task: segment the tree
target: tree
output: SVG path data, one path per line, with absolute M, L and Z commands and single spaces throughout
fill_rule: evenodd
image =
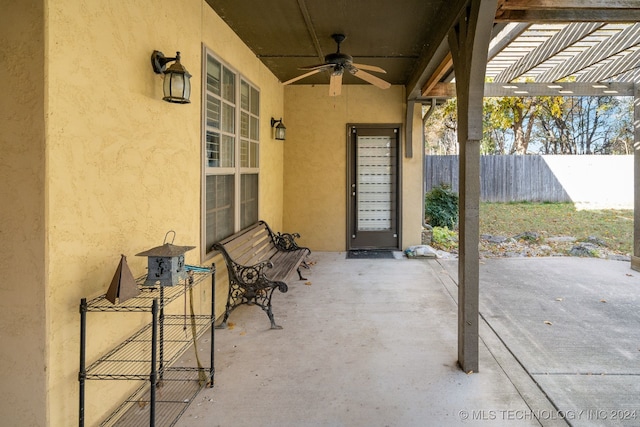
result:
M 634 137 L 633 112 L 633 97 L 618 97 L 616 107 L 611 113 L 608 125 L 608 131 L 603 145 L 594 152 L 601 154 L 631 154 L 633 149 Z
M 483 109 L 483 138 L 481 142 L 481 154 L 524 154 L 535 152 L 542 154 L 627 154 L 631 152 L 633 140 L 633 106 L 630 98 L 608 96 L 604 97 L 588 96 L 581 97 L 540 96 L 536 97 L 515 97 L 485 98 Z M 458 154 L 457 131 L 457 115 L 455 98 L 446 102 L 435 110 L 425 125 L 425 135 L 427 143 L 425 149 L 427 154 Z
M 484 104 L 485 116 L 485 129 L 492 138 L 497 136 L 500 150 L 500 154 L 506 154 L 505 139 L 505 133 L 507 129 L 511 131 L 512 135 L 512 142 L 511 146 L 508 150 L 509 154 L 527 154 L 528 148 L 537 115 L 539 110 L 537 97 L 501 97 L 499 98 L 485 98 Z
M 424 130 L 425 134 L 425 154 L 454 155 L 458 154 L 457 128 L 457 106 L 456 99 L 452 98 L 447 100 L 443 105 L 436 107 L 426 122 Z
M 625 131 L 614 122 L 625 123 L 631 116 L 628 111 L 623 111 L 620 98 L 608 96 L 603 97 L 591 96 L 584 96 L 580 97 L 540 97 L 541 111 L 539 115 L 540 128 L 537 135 L 540 145 L 540 154 L 587 154 L 604 153 L 605 146 L 610 153 L 614 153 L 615 140 L 620 141 L 620 137 L 624 140 Z
M 558 96 L 545 96 L 540 98 L 540 106 L 541 108 L 539 118 L 540 128 L 538 135 L 541 142 L 541 146 L 540 150 L 541 154 L 575 154 L 574 145 L 571 132 L 568 125 L 569 121 L 569 116 L 572 110 L 572 103 L 568 102 L 569 98 L 565 98 Z

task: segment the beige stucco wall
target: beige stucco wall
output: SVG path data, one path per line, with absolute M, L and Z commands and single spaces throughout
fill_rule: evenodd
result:
M 346 250 L 347 204 L 347 123 L 386 124 L 401 124 L 405 128 L 406 108 L 404 87 L 394 86 L 387 90 L 382 90 L 370 85 L 355 85 L 343 86 L 341 97 L 329 97 L 327 85 L 294 85 L 285 87 L 285 122 L 287 126 L 287 138 L 285 142 L 284 229 L 301 233 L 301 244 L 318 251 L 342 251 Z M 404 134 L 402 138 L 402 195 L 403 199 L 402 248 L 420 243 L 422 174 L 422 157 L 405 158 Z M 420 118 L 417 112 L 418 131 L 414 130 L 413 153 L 420 153 Z
M 159 0 L 96 2 L 69 0 L 13 2 L 1 0 L 0 55 L 8 66 L 0 68 L 0 89 L 5 94 L 0 105 L 1 190 L 5 206 L 0 215 L 2 273 L 0 317 L 3 345 L 0 351 L 0 414 L 7 425 L 67 426 L 77 424 L 78 406 L 79 300 L 92 297 L 106 292 L 121 254 L 126 254 L 134 275 L 144 274 L 146 261 L 134 254 L 162 243 L 166 231 L 176 230 L 176 244 L 198 246 L 187 254 L 187 263 L 212 262 L 201 258 L 201 69 L 203 44 L 261 90 L 260 216 L 277 230 L 301 231 L 304 243 L 316 250 L 344 250 L 345 243 L 346 123 L 404 123 L 405 117 L 404 90 L 398 86 L 385 92 L 367 85 L 346 87 L 341 97 L 329 98 L 325 87 L 284 87 L 209 7 L 204 0 Z M 150 319 L 148 315 L 105 313 L 88 314 L 88 364 Z M 151 70 L 149 56 L 155 48 L 170 56 L 180 49 L 183 63 L 192 75 L 192 103 L 185 106 L 162 102 L 162 79 Z M 419 241 L 420 158 L 403 160 L 403 246 Z M 86 425 L 95 425 L 135 386 L 127 381 L 87 381 Z M 270 117 L 283 117 L 289 131 L 285 142 L 271 138 Z M 217 314 L 226 301 L 225 269 L 218 263 Z M 195 305 L 206 310 L 210 296 L 205 288 Z M 418 214 L 412 217 L 414 195 Z M 414 141 L 414 152 L 419 152 L 419 142 Z
M 199 246 L 187 254 L 187 263 L 200 263 L 201 207 L 201 69 L 203 44 L 261 89 L 261 167 L 260 216 L 279 229 L 283 221 L 283 145 L 271 139 L 270 117 L 283 115 L 283 89 L 279 82 L 203 0 L 163 0 L 96 2 L 69 0 L 17 2 L 2 1 L 0 53 L 4 64 L 0 73 L 3 96 L 0 124 L 3 151 L 0 188 L 7 204 L 0 217 L 3 243 L 1 252 L 3 277 L 0 319 L 3 342 L 0 369 L 3 376 L 0 405 L 3 422 L 12 425 L 74 426 L 78 417 L 79 298 L 96 296 L 107 290 L 121 254 L 127 255 L 130 268 L 135 276 L 145 273 L 146 260 L 134 254 L 162 243 L 167 230 L 176 230 L 176 244 Z M 88 363 L 150 319 L 148 315 L 105 313 L 88 314 Z M 172 57 L 180 49 L 183 64 L 192 75 L 192 104 L 180 105 L 162 102 L 162 78 L 152 72 L 149 57 L 155 48 Z M 88 381 L 87 386 L 86 425 L 95 425 L 134 385 L 126 381 Z M 219 264 L 218 313 L 226 300 L 224 268 Z M 204 290 L 196 304 L 206 310 L 211 292 Z
M 0 199 L 3 205 L 0 212 L 0 323 L 0 424 L 10 426 L 44 426 L 47 418 L 47 393 L 48 365 L 45 357 L 47 349 L 46 297 L 45 214 L 44 89 L 44 2 L 40 0 L 28 0 L 22 1 L 0 0 L 0 81 L 2 97 L 0 101 Z

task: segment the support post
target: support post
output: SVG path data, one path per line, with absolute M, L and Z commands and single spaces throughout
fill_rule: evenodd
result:
M 155 427 L 156 405 L 156 390 L 158 383 L 157 355 L 158 339 L 158 300 L 157 298 L 152 301 L 152 348 L 151 361 L 150 384 L 150 404 L 149 417 L 150 415 L 149 423 L 150 427 Z
M 634 84 L 634 114 L 633 118 L 634 128 L 634 141 L 633 145 L 634 161 L 634 222 L 633 245 L 633 253 L 631 261 L 631 267 L 633 270 L 640 271 L 640 85 Z
M 459 231 L 458 288 L 458 363 L 465 372 L 477 372 L 479 368 L 479 247 L 480 156 L 480 142 L 482 138 L 482 111 L 484 91 L 484 82 L 489 44 L 498 0 L 470 0 L 458 22 L 449 32 L 448 41 L 452 54 L 456 80 L 458 123 L 458 141 L 460 146 L 459 167 L 460 194 L 459 213 L 460 220 Z
M 209 384 L 209 388 L 214 388 L 215 360 L 215 316 L 215 286 L 216 282 L 215 278 L 216 274 L 216 267 L 215 263 L 212 263 L 211 270 L 211 305 L 210 336 L 210 361 Z
M 82 298 L 80 304 L 80 342 L 79 377 L 79 427 L 84 427 L 85 393 L 86 369 L 86 322 L 87 302 L 86 298 Z

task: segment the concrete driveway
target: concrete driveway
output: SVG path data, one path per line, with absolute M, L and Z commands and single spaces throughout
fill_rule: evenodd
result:
M 640 274 L 632 271 L 625 262 L 570 258 L 484 260 L 481 267 L 480 373 L 466 374 L 456 366 L 457 350 L 457 261 L 400 259 L 352 260 L 343 253 L 314 253 L 308 284 L 291 280 L 288 294 L 275 294 L 273 300 L 275 317 L 284 330 L 270 330 L 266 315 L 257 307 L 241 307 L 230 316 L 233 328 L 216 331 L 216 387 L 202 390 L 178 422 L 177 426 L 435 426 L 640 425 L 640 350 L 640 320 L 637 310 L 640 294 Z
M 640 426 L 640 273 L 631 270 L 628 262 L 585 258 L 559 257 L 554 258 L 510 259 L 488 259 L 481 262 L 481 315 L 517 360 L 548 397 L 554 406 L 565 415 L 570 424 L 576 426 L 623 425 Z M 440 264 L 455 278 L 457 274 L 457 263 L 443 260 Z

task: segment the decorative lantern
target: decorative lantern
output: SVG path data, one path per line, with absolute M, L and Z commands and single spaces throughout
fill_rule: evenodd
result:
M 148 256 L 148 275 L 143 285 L 150 286 L 160 285 L 161 286 L 173 286 L 178 284 L 180 280 L 187 279 L 188 275 L 185 268 L 184 253 L 195 248 L 195 246 L 179 246 L 173 245 L 173 239 L 171 243 L 166 242 L 168 234 L 172 232 L 175 240 L 175 231 L 171 230 L 165 236 L 165 240 L 162 246 L 155 247 L 146 251 L 136 254 L 136 256 Z
M 168 58 L 160 51 L 154 50 L 151 57 L 151 61 L 153 69 L 156 74 L 164 73 L 164 82 L 163 87 L 164 95 L 163 100 L 172 103 L 176 103 L 183 104 L 190 103 L 190 79 L 191 75 L 181 63 L 180 52 L 176 52 L 176 57 Z M 176 61 L 167 69 L 166 64 L 173 61 Z
M 277 120 L 272 117 L 271 120 L 271 127 L 274 128 L 274 136 L 276 140 L 285 140 L 286 138 L 286 128 L 283 123 L 282 118 L 279 120 Z

